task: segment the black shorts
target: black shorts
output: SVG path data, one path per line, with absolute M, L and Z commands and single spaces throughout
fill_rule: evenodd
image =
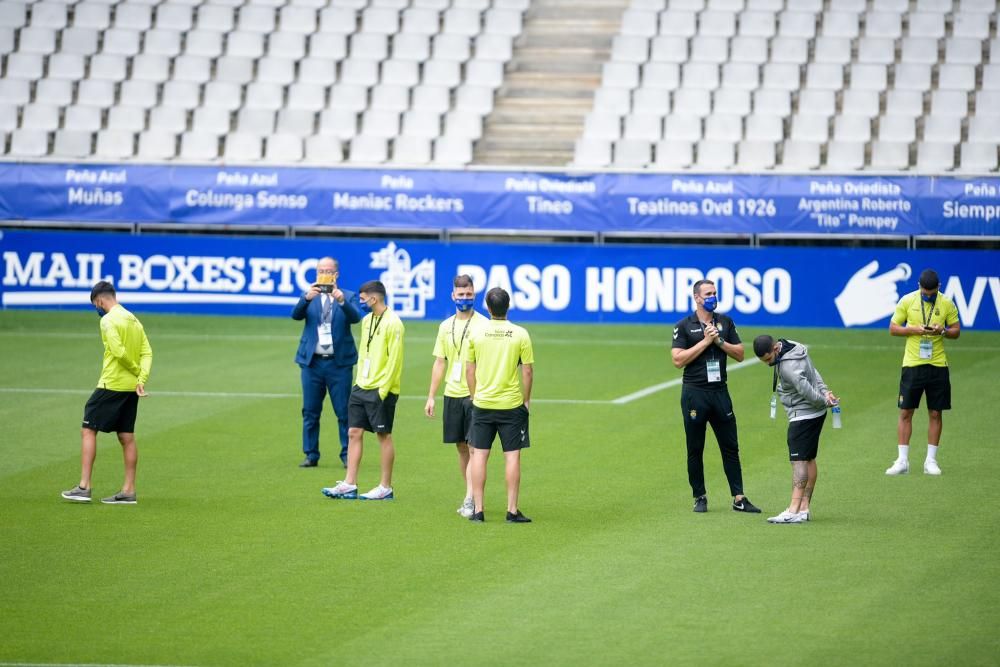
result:
M 472 422 L 472 401 L 470 397 L 459 398 L 444 396 L 443 423 L 443 442 L 447 444 L 458 443 L 467 443 L 469 440 Z
M 899 392 L 898 405 L 899 409 L 914 409 L 919 408 L 922 394 L 926 392 L 928 409 L 938 411 L 951 409 L 951 392 L 949 368 L 936 366 L 929 364 L 902 368 Z
M 105 432 L 134 433 L 139 396 L 133 391 L 116 391 L 99 388 L 92 393 L 85 406 L 82 427 L 97 431 Z
M 522 405 L 516 408 L 508 409 L 487 409 L 473 406 L 472 428 L 470 434 L 470 445 L 477 449 L 491 449 L 495 437 L 499 433 L 502 448 L 505 452 L 518 450 L 530 447 L 530 440 L 528 431 L 529 415 L 527 408 Z
M 380 398 L 378 389 L 365 390 L 355 385 L 351 391 L 348 409 L 348 428 L 361 428 L 370 432 L 391 434 L 393 426 L 395 409 L 398 398 L 398 394 L 389 393 L 384 400 Z
M 788 427 L 787 440 L 790 461 L 813 461 L 817 456 L 820 436 L 826 417 L 826 412 L 817 417 L 790 422 Z

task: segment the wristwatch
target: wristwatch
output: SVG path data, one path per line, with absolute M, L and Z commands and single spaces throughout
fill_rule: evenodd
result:
M 724 346 L 724 342 L 721 338 L 717 338 L 715 341 L 715 344 L 720 347 L 720 348 Z

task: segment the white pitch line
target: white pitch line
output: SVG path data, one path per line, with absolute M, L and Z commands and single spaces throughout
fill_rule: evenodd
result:
M 15 662 L 0 662 L 0 667 L 181 667 L 183 666 L 163 665 L 142 665 L 120 664 L 92 663 L 37 663 Z
M 682 384 L 683 378 L 675 378 L 675 379 L 655 385 L 650 386 L 627 395 L 614 399 L 610 403 L 618 405 L 624 405 L 666 389 L 672 387 Z M 759 362 L 758 358 L 751 358 L 727 368 L 728 372 L 731 372 Z
M 222 398 L 245 399 L 301 399 L 301 393 L 242 392 L 226 392 L 150 390 L 148 396 L 179 397 Z M 43 388 L 0 387 L 0 393 L 15 394 L 21 393 L 28 394 L 65 394 L 84 395 L 92 393 L 93 389 Z M 548 404 L 564 404 L 609 405 L 613 402 L 609 400 L 543 398 L 532 399 L 531 403 Z M 426 400 L 426 396 L 416 395 L 405 395 L 400 397 L 401 400 Z

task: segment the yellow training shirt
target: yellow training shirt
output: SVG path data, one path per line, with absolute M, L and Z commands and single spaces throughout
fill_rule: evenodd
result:
M 478 312 L 474 311 L 469 319 L 461 320 L 454 315 L 440 324 L 433 352 L 433 357 L 446 359 L 445 384 L 444 395 L 453 398 L 463 398 L 469 396 L 469 391 L 464 370 L 464 362 L 469 341 L 473 335 L 487 325 L 490 320 Z
M 364 390 L 378 389 L 381 400 L 391 393 L 399 395 L 403 360 L 403 341 L 405 328 L 398 316 L 387 307 L 380 316 L 370 313 L 362 319 L 358 344 L 359 353 L 355 385 Z
M 135 316 L 119 304 L 114 306 L 100 319 L 100 328 L 104 349 L 104 355 L 98 387 L 115 391 L 135 391 L 138 384 L 145 384 L 149 378 L 152 362 L 152 350 L 144 331 L 143 326 Z
M 529 334 L 525 329 L 506 320 L 489 320 L 483 328 L 470 338 L 465 361 L 476 363 L 476 392 L 472 403 L 478 407 L 488 409 L 512 409 L 523 405 L 523 395 L 520 384 L 519 364 L 533 364 L 533 349 Z
M 939 292 L 933 305 L 922 301 L 919 290 L 905 295 L 899 301 L 892 319 L 895 324 L 902 326 L 921 326 L 935 324 L 950 326 L 959 321 L 957 308 L 949 298 Z M 909 367 L 928 364 L 943 367 L 948 365 L 944 348 L 943 336 L 907 336 L 902 366 Z M 933 345 L 931 359 L 923 359 L 919 357 L 920 340 L 930 339 Z

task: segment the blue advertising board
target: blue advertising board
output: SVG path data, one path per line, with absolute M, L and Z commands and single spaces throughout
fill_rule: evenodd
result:
M 886 327 L 898 297 L 917 288 L 917 275 L 928 266 L 940 272 L 943 292 L 956 301 L 963 327 L 1000 330 L 1000 252 L 973 250 L 916 250 L 773 247 L 766 248 L 496 244 L 374 240 L 276 239 L 1 230 L 0 235 L 0 302 L 3 308 L 89 308 L 89 288 L 100 279 L 112 281 L 129 307 L 143 311 L 287 316 L 301 293 L 314 281 L 317 258 L 330 254 L 340 261 L 342 286 L 354 288 L 369 279 L 385 282 L 393 308 L 405 318 L 440 319 L 453 312 L 450 297 L 453 276 L 470 274 L 481 297 L 489 287 L 500 286 L 512 294 L 512 319 L 524 321 L 672 323 L 691 310 L 691 290 L 695 281 L 708 277 L 717 283 L 721 311 L 730 313 L 739 324 L 758 325 L 846 327 Z
M 683 233 L 687 234 L 738 233 L 1000 236 L 1000 177 L 960 179 L 951 177 L 794 175 L 584 174 L 517 172 L 296 168 L 115 165 L 0 164 L 0 219 L 103 222 L 302 226 L 307 225 L 394 229 Z

